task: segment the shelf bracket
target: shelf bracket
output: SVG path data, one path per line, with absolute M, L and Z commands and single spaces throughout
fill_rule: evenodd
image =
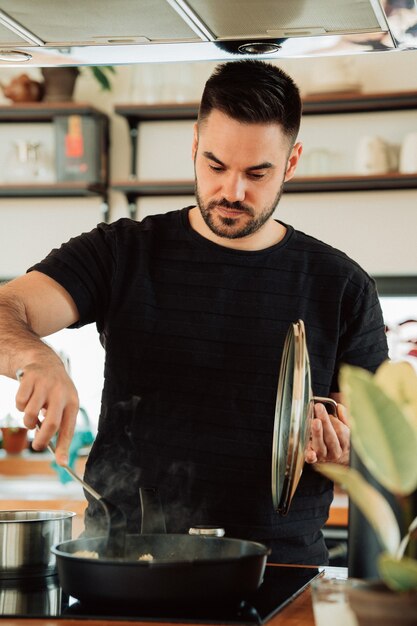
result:
M 131 147 L 130 177 L 135 178 L 137 177 L 137 150 L 138 128 L 138 123 L 136 118 L 130 116 L 127 118 L 129 129 L 129 135 L 130 139 Z
M 108 223 L 110 218 L 110 211 L 109 202 L 107 196 L 105 198 L 104 196 L 100 206 L 100 209 L 105 223 Z
M 127 200 L 128 204 L 128 207 L 129 215 L 132 220 L 136 220 L 137 218 L 137 205 L 136 203 L 137 195 L 135 192 L 129 193 L 130 192 L 125 192 L 125 196 Z

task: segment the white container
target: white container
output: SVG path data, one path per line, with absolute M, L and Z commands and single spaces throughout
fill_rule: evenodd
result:
M 401 147 L 399 169 L 400 173 L 413 173 L 417 172 L 417 131 L 410 133 L 406 135 L 404 139 Z

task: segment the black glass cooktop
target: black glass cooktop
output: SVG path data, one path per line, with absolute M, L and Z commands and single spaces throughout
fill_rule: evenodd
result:
M 281 566 L 267 566 L 263 582 L 257 591 L 238 606 L 225 606 L 172 609 L 168 610 L 161 606 L 150 609 L 141 609 L 140 606 L 125 611 L 119 606 L 103 608 L 99 606 L 84 606 L 75 599 L 67 596 L 60 587 L 57 576 L 49 576 L 23 580 L 0 581 L 0 616 L 5 617 L 34 618 L 43 617 L 82 619 L 98 619 L 104 622 L 113 619 L 129 621 L 154 621 L 190 623 L 255 624 L 264 624 L 299 594 L 319 573 L 318 569 Z

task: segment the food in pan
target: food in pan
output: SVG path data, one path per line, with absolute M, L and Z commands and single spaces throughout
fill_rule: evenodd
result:
M 153 561 L 154 559 L 153 555 L 149 553 L 144 553 L 146 554 L 141 555 L 138 557 L 138 561 Z
M 89 558 L 98 559 L 99 557 L 98 552 L 94 551 L 86 550 L 79 550 L 75 552 L 74 551 L 73 556 L 84 558 Z
M 75 552 L 74 551 L 73 556 L 77 557 L 95 559 L 99 559 L 99 555 L 98 552 L 94 551 L 86 550 L 79 550 Z M 153 561 L 154 559 L 153 555 L 150 553 L 146 553 L 141 555 L 136 559 L 139 561 Z

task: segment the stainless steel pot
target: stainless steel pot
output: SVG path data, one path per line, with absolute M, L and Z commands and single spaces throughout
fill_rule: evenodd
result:
M 56 573 L 56 560 L 50 549 L 54 544 L 71 539 L 72 531 L 72 518 L 75 512 L 51 510 L 47 511 L 29 510 L 11 510 L 9 511 L 0 511 L 0 579 L 15 578 L 30 576 L 42 576 Z

